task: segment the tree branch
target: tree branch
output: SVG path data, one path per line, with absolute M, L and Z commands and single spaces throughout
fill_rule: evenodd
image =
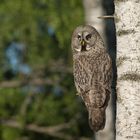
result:
M 60 132 L 61 130 L 70 128 L 71 124 L 71 122 L 67 123 L 66 123 L 54 126 L 50 126 L 46 127 L 43 126 L 39 126 L 35 124 L 29 124 L 24 127 L 25 130 L 32 131 L 36 133 L 39 133 L 46 134 L 53 137 L 61 138 L 67 140 L 72 140 L 76 139 L 72 136 L 62 132 Z M 15 128 L 22 129 L 22 125 L 16 121 L 14 120 L 0 120 L 0 123 L 1 125 Z M 82 138 L 78 138 L 78 140 L 90 140 L 89 138 L 81 137 Z
M 24 81 L 26 80 L 20 81 L 21 80 L 7 81 L 0 82 L 0 88 L 13 88 L 20 87 L 27 84 L 36 85 L 43 85 L 47 84 L 50 85 L 54 85 L 55 82 L 49 79 L 45 80 L 47 79 L 35 78 L 37 79 L 33 79 L 26 81 L 28 80 Z
M 57 132 L 63 129 L 69 128 L 69 123 L 64 123 L 66 124 L 63 124 L 55 126 L 44 127 L 42 126 L 38 126 L 34 124 L 29 124 L 24 127 L 26 130 L 33 131 L 37 133 L 41 133 L 50 135 L 51 136 L 61 138 L 65 138 L 69 140 L 71 137 L 71 136 L 63 134 L 64 133 L 61 133 Z M 2 125 L 15 128 L 22 129 L 22 125 L 16 121 L 12 120 L 1 120 L 0 123 Z

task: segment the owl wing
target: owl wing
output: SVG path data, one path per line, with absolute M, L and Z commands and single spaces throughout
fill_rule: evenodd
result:
M 89 81 L 91 73 L 87 70 L 89 70 L 88 66 L 83 65 L 87 63 L 83 63 L 88 61 L 84 58 L 85 59 L 78 59 L 74 61 L 74 80 L 76 88 L 78 92 L 78 95 L 81 95 L 86 93 L 86 92 L 90 90 L 90 86 Z
M 112 74 L 112 63 L 110 58 L 108 54 L 103 54 L 102 56 L 101 54 L 97 60 L 97 67 L 98 71 L 96 77 L 95 76 L 93 77 L 91 83 L 92 81 L 92 88 L 89 92 L 89 95 L 90 101 L 94 107 L 100 107 L 107 106 L 110 96 L 111 90 Z

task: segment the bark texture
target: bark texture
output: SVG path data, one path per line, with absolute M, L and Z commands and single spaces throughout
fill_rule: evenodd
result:
M 85 11 L 85 20 L 86 24 L 92 25 L 94 27 L 98 30 L 102 37 L 105 43 L 106 45 L 107 43 L 106 44 L 105 28 L 105 24 L 104 20 L 97 18 L 100 16 L 105 15 L 105 13 L 102 6 L 102 0 L 83 0 L 83 3 Z M 95 139 L 98 140 L 113 140 L 114 138 L 114 130 L 113 126 L 114 122 L 113 118 L 112 103 L 112 98 L 111 96 L 110 99 L 106 112 L 106 124 L 104 129 L 103 130 L 96 133 L 95 134 Z M 112 96 L 112 94 L 110 95 Z
M 117 70 L 118 74 L 117 87 L 117 108 L 116 129 L 116 140 L 140 140 L 140 0 L 116 0 L 115 3 L 116 28 L 117 40 Z

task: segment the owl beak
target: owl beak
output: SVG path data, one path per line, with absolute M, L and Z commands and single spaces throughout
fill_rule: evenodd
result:
M 86 43 L 83 39 L 81 42 L 81 46 L 85 46 L 86 44 Z
M 81 51 L 86 51 L 86 44 L 85 40 L 82 40 L 81 43 Z

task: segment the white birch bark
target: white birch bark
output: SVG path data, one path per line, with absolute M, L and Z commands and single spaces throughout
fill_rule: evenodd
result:
M 105 26 L 103 22 L 104 21 L 98 18 L 98 17 L 102 15 L 103 15 L 103 11 L 102 4 L 101 5 L 102 0 L 83 0 L 83 3 L 85 11 L 85 20 L 86 24 L 92 25 L 92 26 L 96 28 L 103 38 L 104 34 L 104 27 L 105 29 L 104 25 Z M 104 37 L 103 39 L 105 40 Z
M 117 108 L 116 129 L 116 140 L 140 140 L 140 0 L 115 0 L 115 9 L 116 23 L 117 45 L 117 70 L 118 74 L 117 87 Z
M 98 18 L 99 17 L 106 14 L 104 13 L 102 5 L 102 0 L 83 0 L 84 7 L 85 11 L 85 20 L 86 24 L 92 25 L 94 27 L 98 30 L 102 37 L 106 45 L 105 29 L 105 26 L 104 21 Z M 110 97 L 110 101 L 106 111 L 106 124 L 104 129 L 103 130 L 96 133 L 95 134 L 95 139 L 98 140 L 113 140 L 114 138 L 113 121 L 112 101 Z

